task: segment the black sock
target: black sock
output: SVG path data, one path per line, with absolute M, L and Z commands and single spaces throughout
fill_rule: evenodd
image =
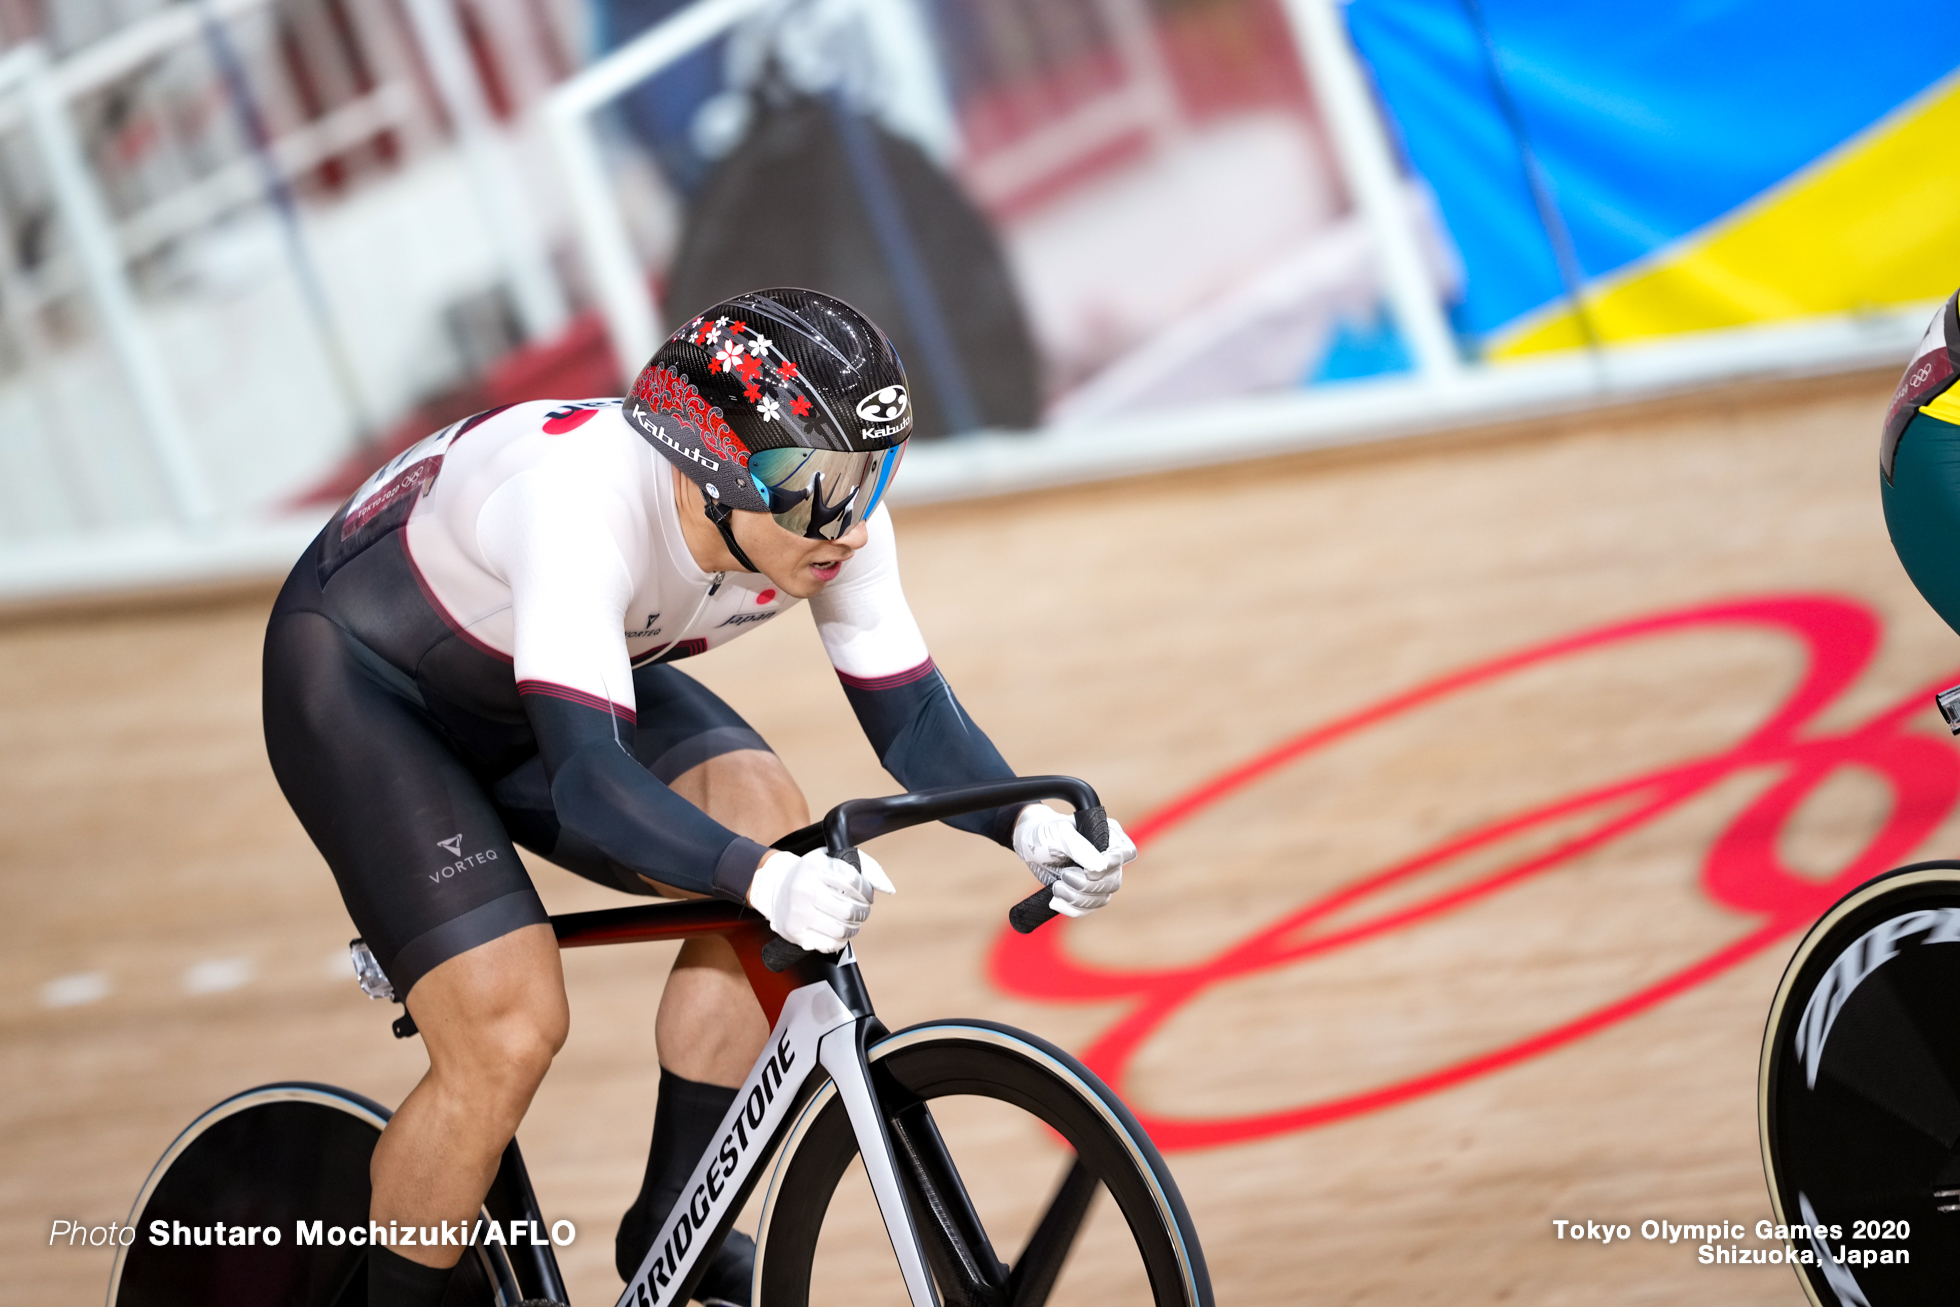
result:
M 630 1279 L 647 1253 L 653 1239 L 678 1200 L 693 1169 L 714 1140 L 714 1132 L 735 1099 L 738 1090 L 689 1080 L 661 1069 L 655 1118 L 647 1167 L 639 1195 L 621 1219 L 615 1242 L 615 1264 L 622 1279 Z
M 367 1307 L 441 1307 L 454 1268 L 435 1268 L 407 1259 L 385 1245 L 373 1245 L 367 1250 Z

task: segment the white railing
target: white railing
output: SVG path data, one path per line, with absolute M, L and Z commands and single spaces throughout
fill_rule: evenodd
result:
M 564 293 L 550 264 L 549 252 L 516 175 L 506 141 L 497 130 L 450 0 L 403 0 L 467 160 L 472 187 L 505 266 L 527 337 L 547 340 L 563 330 L 569 315 Z
M 607 171 L 593 117 L 625 92 L 746 20 L 778 5 L 778 0 L 702 0 L 652 28 L 561 86 L 546 101 L 543 113 L 547 131 L 565 179 L 574 228 L 584 256 L 594 298 L 605 321 L 618 369 L 634 369 L 656 351 L 662 336 L 659 313 L 646 270 L 640 263 Z
M 782 0 L 700 0 L 653 27 L 564 83 L 546 101 L 543 114 L 547 133 L 566 183 L 573 225 L 618 367 L 627 375 L 656 350 L 662 337 L 661 317 L 647 269 L 641 265 L 607 167 L 595 117 L 629 91 L 706 44 L 751 20 L 793 14 L 833 35 L 845 24 L 859 22 L 865 42 L 882 46 L 887 97 L 903 100 L 903 110 L 942 157 L 954 153 L 957 130 L 935 73 L 936 57 L 911 0 L 823 0 L 795 5 Z
M 1120 81 L 1017 139 L 964 162 L 961 175 L 978 200 L 990 206 L 1008 202 L 1081 161 L 1140 132 L 1160 149 L 1175 145 L 1187 129 L 1175 81 L 1163 51 L 1149 0 L 1092 0 L 1090 11 L 1100 21 L 1123 75 Z
M 1335 257 L 1368 262 L 1417 366 L 1411 374 L 1124 417 L 1067 416 L 1034 434 L 984 433 L 918 448 L 896 490 L 902 500 L 946 499 L 1285 452 L 1668 392 L 1740 377 L 1880 365 L 1905 355 L 1925 321 L 1920 308 L 1664 340 L 1645 346 L 1539 358 L 1495 367 L 1462 365 L 1444 317 L 1428 210 L 1401 176 L 1333 0 L 1280 0 L 1355 210 L 1318 254 L 1302 252 L 1280 269 L 1301 286 L 1332 283 Z M 274 138 L 262 159 L 240 158 L 115 217 L 75 135 L 74 103 L 202 34 L 210 21 L 250 21 L 274 0 L 188 0 L 57 63 L 30 46 L 0 56 L 0 131 L 30 131 L 67 239 L 64 274 L 88 298 L 168 495 L 173 524 L 0 546 L 0 599 L 266 571 L 295 555 L 312 520 L 248 526 L 201 471 L 200 452 L 152 333 L 155 317 L 132 290 L 129 265 L 223 215 L 263 199 L 266 162 L 289 183 L 359 143 L 430 119 L 420 91 L 396 68 L 366 93 Z M 563 179 L 567 221 L 620 369 L 632 368 L 659 346 L 662 310 L 628 224 L 601 113 L 635 86 L 727 32 L 786 13 L 790 0 L 700 0 L 560 85 L 539 103 L 536 124 Z M 1141 131 L 1171 140 L 1185 129 L 1164 97 L 1162 56 L 1136 27 L 1138 0 L 1099 0 L 1126 70 L 1122 83 L 982 160 L 956 159 L 958 131 L 910 0 L 807 0 L 799 8 L 872 16 L 861 35 L 893 44 L 913 80 L 918 120 L 937 123 L 938 153 L 981 187 L 1011 192 L 1065 163 L 1069 154 Z M 564 297 L 547 258 L 546 217 L 527 210 L 505 128 L 493 122 L 446 0 L 401 0 L 466 167 L 468 191 L 514 301 L 530 334 L 548 333 L 565 320 Z M 1211 331 L 1190 326 L 1195 314 L 1135 348 L 1128 372 L 1147 378 Z M 1290 311 L 1281 288 L 1247 286 L 1228 299 L 1242 320 Z M 1120 361 L 1104 370 L 1105 389 L 1135 384 Z M 6 294 L 10 319 L 22 297 Z
M 244 158 L 143 206 L 116 225 L 125 257 L 134 261 L 232 212 L 264 199 L 264 173 L 257 161 Z M 386 83 L 297 130 L 281 135 L 271 146 L 272 163 L 287 178 L 300 177 L 333 158 L 391 130 L 406 127 L 414 116 L 413 96 L 399 83 Z
M 1334 0 L 1282 0 L 1310 85 L 1329 127 L 1344 176 L 1356 206 L 1373 235 L 1387 302 L 1415 358 L 1418 376 L 1426 382 L 1446 384 L 1459 376 L 1461 365 L 1455 340 L 1446 318 L 1440 289 L 1431 272 L 1408 206 L 1401 201 L 1400 169 L 1389 147 L 1387 132 L 1369 95 L 1366 78 Z
M 316 251 L 318 214 L 345 206 L 331 199 L 299 201 L 301 187 L 335 161 L 386 156 L 420 167 L 446 118 L 473 201 L 429 221 L 483 225 L 526 339 L 548 339 L 562 332 L 570 315 L 544 233 L 516 173 L 511 132 L 494 121 L 451 0 L 404 0 L 408 25 L 371 0 L 347 0 L 344 38 L 365 68 L 364 94 L 341 75 L 324 106 L 307 107 L 279 53 L 276 23 L 319 17 L 311 10 L 264 0 L 187 0 L 164 7 L 57 61 L 33 40 L 0 55 L 0 132 L 27 139 L 61 235 L 31 267 L 0 256 L 6 331 L 42 372 L 24 384 L 50 393 L 51 368 L 69 377 L 62 386 L 126 387 L 137 445 L 104 434 L 101 416 L 84 401 L 75 420 L 45 418 L 39 435 L 103 448 L 28 452 L 35 436 L 16 418 L 0 449 L 38 469 L 108 464 L 128 471 L 127 453 L 149 461 L 168 516 L 184 529 L 207 530 L 217 518 L 261 510 L 212 481 L 213 450 L 200 421 L 202 399 L 158 337 L 193 332 L 182 306 L 137 293 L 134 270 L 195 244 L 243 213 L 262 209 L 283 233 L 281 273 L 293 281 L 306 325 L 294 339 L 304 353 L 310 333 L 318 362 L 286 357 L 286 365 L 330 379 L 328 401 L 346 412 L 345 440 L 369 432 L 402 402 L 395 382 L 379 404 L 356 361 L 363 342 Z M 12 548 L 65 521 L 55 534 L 87 534 L 129 519 L 149 493 L 123 493 L 120 507 L 87 506 L 86 470 L 31 488 L 42 511 L 0 522 L 0 547 Z M 97 161 L 78 131 L 77 113 L 94 114 L 112 90 L 137 108 Z M 106 358 L 95 357 L 66 314 L 57 340 L 44 340 L 49 311 L 79 293 Z M 435 95 L 432 104 L 414 78 L 418 49 Z M 502 52 L 504 68 L 536 61 L 535 52 Z M 178 138 L 179 118 L 198 118 L 200 136 Z M 439 305 L 427 307 L 432 332 L 440 332 Z M 159 139 L 132 160 L 126 146 Z
M 17 90 L 58 210 L 71 239 L 90 298 L 135 395 L 151 449 L 166 482 L 177 518 L 187 527 L 201 527 L 211 520 L 214 507 L 196 463 L 180 408 L 157 349 L 141 319 L 112 222 L 93 179 L 67 111 L 66 98 L 73 86 L 89 84 L 73 72 L 58 78 L 38 44 L 29 43 L 0 60 L 0 91 Z
M 624 370 L 651 355 L 661 339 L 660 313 L 607 170 L 594 120 L 596 113 L 642 82 L 738 25 L 784 5 L 779 0 L 700 0 L 574 77 L 554 92 L 544 107 L 549 136 L 566 179 L 574 226 L 619 365 Z M 1448 382 L 1461 368 L 1442 305 L 1441 289 L 1431 274 L 1407 206 L 1400 201 L 1399 171 L 1333 0 L 1284 0 L 1296 42 L 1336 141 L 1343 174 L 1374 237 L 1389 303 L 1416 356 L 1418 374 L 1425 382 Z M 1174 110 L 1166 105 L 1168 74 L 1134 4 L 1106 0 L 1102 7 L 1131 76 L 1123 87 L 1097 98 L 978 169 L 982 187 L 1011 190 L 1054 166 L 1062 152 L 1080 149 L 1085 136 L 1097 146 L 1144 125 L 1167 137 L 1179 129 Z

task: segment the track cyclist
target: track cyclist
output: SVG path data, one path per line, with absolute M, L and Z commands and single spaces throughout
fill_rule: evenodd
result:
M 1953 996 L 1960 991 L 1960 950 L 1944 947 L 1960 937 L 1960 860 L 1942 859 L 1909 863 L 1874 876 L 1839 898 L 1804 932 L 1778 982 L 1765 1026 L 1757 1083 L 1759 1137 L 1774 1218 L 1784 1249 L 1771 1251 L 1793 1267 L 1811 1307 L 1909 1307 L 1952 1300 L 1960 1277 L 1960 1158 L 1949 1122 L 1960 1030 L 1952 1020 Z M 1909 577 L 1940 617 L 1960 634 L 1960 294 L 1941 305 L 1896 387 L 1880 433 L 1880 492 L 1889 536 Z M 1960 734 L 1960 686 L 1934 695 L 1943 717 Z
M 1888 531 L 1900 560 L 1917 589 L 1946 623 L 1960 634 L 1960 384 L 1960 295 L 1958 291 L 1936 314 L 1896 390 L 1884 424 L 1881 445 L 1881 492 Z M 1954 702 L 1943 693 L 1939 704 L 1950 725 L 1960 732 Z
M 735 296 L 686 324 L 659 349 L 623 400 L 535 401 L 481 413 L 424 439 L 378 471 L 339 510 L 289 576 L 269 620 L 263 661 L 267 750 L 283 791 L 332 870 L 353 922 L 422 1033 L 431 1067 L 383 1130 L 371 1163 L 373 1221 L 425 1228 L 470 1219 L 568 1029 L 569 1014 L 555 936 L 513 842 L 596 882 L 633 894 L 720 897 L 753 906 L 791 944 L 835 952 L 855 934 L 889 879 L 868 855 L 857 868 L 818 851 L 799 857 L 764 846 L 810 820 L 804 795 L 767 743 L 734 709 L 675 667 L 807 601 L 845 693 L 881 763 L 908 790 L 1014 775 L 937 671 L 901 591 L 890 514 L 879 511 L 912 429 L 904 372 L 887 337 L 846 303 L 808 290 L 776 289 Z M 617 1230 L 616 1264 L 632 1275 L 769 1032 L 728 943 L 710 936 L 683 945 L 654 1016 L 661 1074 L 645 1182 Z M 1038 804 L 961 818 L 951 823 L 1012 847 L 1072 917 L 1108 902 L 1135 847 L 1112 821 L 1109 852 L 1098 852 L 1064 816 Z M 431 1307 L 441 1301 L 460 1248 L 375 1246 L 367 1254 L 370 1307 Z M 738 1232 L 717 1252 L 695 1295 L 703 1303 L 749 1304 L 754 1243 Z

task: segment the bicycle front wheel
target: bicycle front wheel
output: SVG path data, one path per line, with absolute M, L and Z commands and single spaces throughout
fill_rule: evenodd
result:
M 1109 1088 L 1067 1053 L 1025 1032 L 982 1021 L 934 1022 L 887 1036 L 868 1051 L 874 1086 L 888 1122 L 901 1177 L 943 1303 L 1038 1307 L 1043 1304 L 1148 1303 L 1158 1307 L 1212 1307 L 1212 1291 L 1195 1229 L 1166 1165 L 1133 1116 Z M 762 1307 L 907 1301 L 841 1100 L 827 1083 L 795 1122 L 776 1162 L 758 1231 L 757 1303 Z
M 1802 940 L 1783 977 L 1770 1012 L 1759 1071 L 1759 1126 L 1776 1224 L 1790 1228 L 1785 1250 L 1815 1307 L 1908 1307 L 1950 1299 L 1960 1279 L 1960 986 L 1960 862 L 1933 862 L 1904 867 L 1868 882 L 1841 900 Z

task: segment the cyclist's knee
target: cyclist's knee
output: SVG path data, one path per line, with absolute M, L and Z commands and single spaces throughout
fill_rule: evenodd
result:
M 547 924 L 523 927 L 449 958 L 422 976 L 407 998 L 428 1050 L 434 1075 L 497 1086 L 529 1096 L 568 1036 L 570 1015 L 555 941 Z
M 765 843 L 809 822 L 808 802 L 794 778 L 777 754 L 764 749 L 740 749 L 714 756 L 676 776 L 669 786 L 730 829 Z
M 731 751 L 709 760 L 709 765 L 718 764 L 756 788 L 782 798 L 793 796 L 795 801 L 802 801 L 801 790 L 778 755 L 767 749 L 742 749 Z
M 563 1048 L 568 1032 L 568 1019 L 560 1012 L 526 1010 L 497 1021 L 483 1032 L 474 1049 L 477 1072 L 508 1083 L 510 1088 L 528 1095 L 542 1081 L 557 1053 Z
M 439 1093 L 482 1127 L 498 1132 L 514 1132 L 567 1036 L 567 1023 L 561 1015 L 538 1009 L 522 1009 L 461 1029 L 452 1028 L 430 1051 L 430 1075 Z

